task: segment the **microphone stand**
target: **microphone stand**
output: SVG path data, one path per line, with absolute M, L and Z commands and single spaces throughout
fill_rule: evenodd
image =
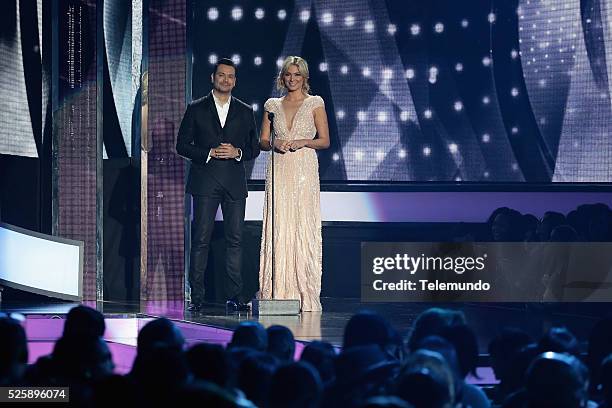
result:
M 271 164 L 272 168 L 271 175 L 271 183 L 272 187 L 271 194 L 271 229 L 272 227 L 271 235 L 272 239 L 271 252 L 271 258 L 272 262 L 271 275 L 272 288 L 271 295 L 272 299 L 275 299 L 275 251 L 275 167 L 274 163 L 275 151 L 274 153 L 275 148 L 274 144 L 275 140 L 274 121 L 274 113 L 268 112 L 268 117 L 270 121 L 270 133 L 271 155 Z
M 271 259 L 272 263 L 271 272 L 271 282 L 272 286 L 271 295 L 271 299 L 258 299 L 253 302 L 253 312 L 257 315 L 273 315 L 296 316 L 300 313 L 300 299 L 275 299 L 275 275 L 276 271 L 275 258 L 275 183 L 275 150 L 274 145 L 275 141 L 274 120 L 274 112 L 268 112 L 268 116 L 270 123 L 270 135 L 271 159 L 271 201 L 270 205 L 271 227 L 272 228 L 271 235 Z

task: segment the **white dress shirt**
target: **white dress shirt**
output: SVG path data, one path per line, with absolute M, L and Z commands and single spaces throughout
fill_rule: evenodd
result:
M 214 91 L 212 91 L 212 94 L 220 123 L 222 128 L 224 128 L 227 118 L 230 106 L 231 100 L 231 94 L 226 103 L 222 104 L 219 98 L 216 96 Z M 238 148 L 238 155 L 234 160 L 240 161 L 242 157 L 242 150 Z M 212 157 L 212 148 L 209 152 L 206 163 L 208 163 Z

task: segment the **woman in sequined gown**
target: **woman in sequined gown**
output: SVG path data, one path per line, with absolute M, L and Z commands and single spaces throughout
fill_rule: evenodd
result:
M 307 61 L 299 57 L 287 57 L 277 79 L 277 87 L 286 93 L 284 97 L 268 99 L 264 105 L 260 145 L 263 150 L 271 150 L 269 112 L 274 113 L 273 130 L 275 134 L 274 185 L 274 252 L 275 272 L 272 280 L 272 172 L 270 156 L 266 169 L 266 180 L 260 260 L 259 299 L 300 299 L 302 312 L 321 311 L 320 297 L 322 266 L 322 250 L 319 176 L 316 150 L 329 148 L 329 133 L 323 98 L 309 94 Z

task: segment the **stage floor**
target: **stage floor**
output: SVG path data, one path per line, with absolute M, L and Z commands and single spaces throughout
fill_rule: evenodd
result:
M 156 301 L 136 303 L 94 302 L 86 304 L 101 311 L 107 319 L 135 319 L 144 320 L 155 317 L 167 317 L 183 327 L 194 326 L 206 326 L 213 330 L 232 331 L 241 321 L 252 320 L 260 321 L 266 327 L 275 324 L 284 325 L 291 329 L 296 339 L 302 342 L 321 340 L 329 342 L 336 346 L 341 346 L 344 327 L 351 316 L 360 310 L 369 309 L 381 314 L 390 321 L 392 325 L 404 335 L 408 333 L 416 317 L 423 311 L 430 307 L 445 307 L 463 311 L 470 326 L 476 331 L 481 352 L 486 352 L 489 341 L 504 327 L 519 327 L 529 332 L 534 338 L 538 338 L 547 328 L 554 326 L 565 326 L 575 334 L 581 341 L 585 341 L 596 320 L 612 312 L 612 303 L 549 303 L 545 304 L 521 303 L 363 303 L 356 299 L 322 298 L 323 312 L 309 312 L 294 316 L 255 316 L 250 313 L 238 312 L 228 313 L 223 305 L 209 305 L 199 312 L 193 313 L 185 310 L 182 302 L 172 302 Z M 0 310 L 7 313 L 13 312 L 29 315 L 48 316 L 61 319 L 76 303 L 4 302 L 0 306 Z M 188 341 L 206 340 L 187 336 Z

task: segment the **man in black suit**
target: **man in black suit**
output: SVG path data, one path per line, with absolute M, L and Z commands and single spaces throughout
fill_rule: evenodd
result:
M 220 59 L 210 77 L 214 88 L 208 95 L 189 104 L 179 130 L 176 147 L 178 154 L 190 160 L 192 165 L 185 190 L 193 196 L 193 216 L 189 281 L 191 289 L 191 303 L 188 310 L 200 310 L 204 301 L 204 274 L 207 265 L 209 248 L 217 210 L 220 204 L 223 214 L 226 245 L 226 291 L 228 308 L 236 310 L 248 310 L 247 299 L 241 298 L 242 285 L 241 270 L 242 251 L 241 243 L 246 201 L 248 195 L 244 162 L 256 158 L 260 152 L 254 116 L 251 106 L 230 95 L 236 83 L 236 66 L 230 59 Z

